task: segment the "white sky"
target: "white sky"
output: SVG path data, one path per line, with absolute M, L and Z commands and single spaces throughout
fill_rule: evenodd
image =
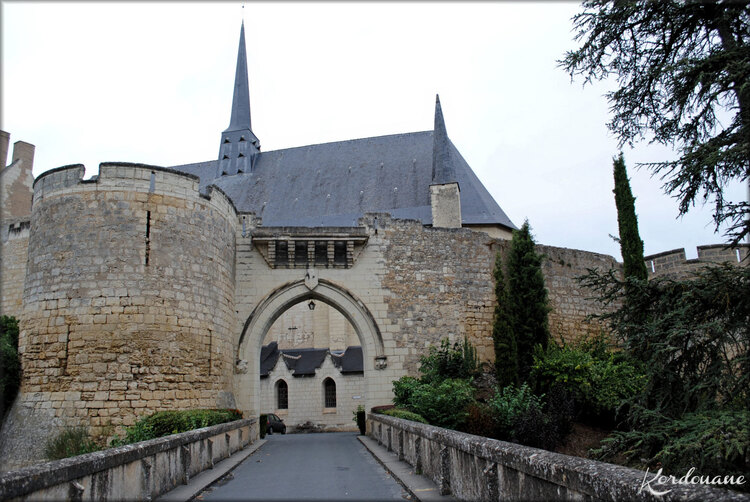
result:
M 519 226 L 528 218 L 538 243 L 607 253 L 620 259 L 619 246 L 607 236 L 618 232 L 612 191 L 612 157 L 618 153 L 617 143 L 604 126 L 609 118 L 604 84 L 584 87 L 555 65 L 574 46 L 571 18 L 580 9 L 576 2 L 384 3 L 249 3 L 244 7 L 253 129 L 265 151 L 325 142 L 433 129 L 434 95 L 439 92 L 449 137 L 514 223 Z M 20 139 L 36 145 L 34 174 L 74 162 L 86 164 L 87 177 L 97 173 L 100 161 L 124 161 L 166 166 L 216 159 L 221 131 L 228 126 L 242 8 L 240 3 L 54 3 L 2 1 L 2 129 L 11 133 L 11 143 Z M 634 164 L 663 160 L 671 155 L 668 149 L 643 145 L 624 150 L 646 255 L 685 246 L 689 258 L 696 256 L 696 245 L 723 242 L 713 231 L 710 206 L 695 208 L 688 216 L 677 220 L 677 203 L 661 191 L 661 181 Z M 734 201 L 746 197 L 746 189 L 738 184 L 729 192 Z

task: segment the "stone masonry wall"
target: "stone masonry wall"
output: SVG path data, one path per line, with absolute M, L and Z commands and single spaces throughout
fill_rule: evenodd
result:
M 750 246 L 746 244 L 741 244 L 735 247 L 727 247 L 722 244 L 697 246 L 698 259 L 686 260 L 686 254 L 684 249 L 677 249 L 647 256 L 644 259 L 650 277 L 667 277 L 677 279 L 687 278 L 708 264 L 727 263 L 737 266 L 748 266 L 750 262 L 748 258 L 750 251 Z
M 537 245 L 537 251 L 545 256 L 542 267 L 551 310 L 548 317 L 551 336 L 558 341 L 573 342 L 580 339 L 600 334 L 605 329 L 599 322 L 587 320 L 587 316 L 602 313 L 601 306 L 593 297 L 593 293 L 579 284 L 576 278 L 586 273 L 587 269 L 594 268 L 602 271 L 612 269 L 620 271 L 622 266 L 612 256 L 578 250 L 541 245 Z
M 92 433 L 107 435 L 120 426 L 132 425 L 137 417 L 159 410 L 235 405 L 231 394 L 235 237 L 236 213 L 230 201 L 218 190 L 206 198 L 198 194 L 198 178 L 148 166 L 127 164 L 101 164 L 98 179 L 82 181 L 84 166 L 73 166 L 51 171 L 36 179 L 19 350 L 22 355 L 23 381 L 15 413 L 45 414 L 58 425 L 89 425 Z M 17 444 L 0 444 L 0 457 L 10 449 L 33 448 L 30 433 L 22 428 L 1 435 Z
M 385 255 L 388 272 L 382 283 L 393 294 L 387 299 L 389 319 L 400 324 L 401 329 L 395 337 L 396 346 L 408 348 L 408 356 L 405 366 L 410 373 L 415 373 L 418 361 L 428 345 L 438 344 L 441 338 L 448 337 L 452 340 L 459 340 L 466 336 L 476 346 L 481 361 L 494 361 L 492 330 L 495 303 L 493 271 L 496 253 L 506 254 L 510 246 L 510 241 L 489 239 L 485 234 L 462 229 L 444 229 L 424 228 L 416 222 L 392 220 L 386 228 L 386 237 L 389 242 Z M 543 272 L 552 310 L 549 315 L 550 331 L 553 339 L 570 341 L 599 333 L 602 328 L 595 322 L 585 321 L 588 315 L 600 312 L 600 306 L 575 279 L 588 268 L 619 269 L 620 265 L 610 256 L 577 250 L 538 245 L 536 250 L 544 255 Z
M 406 355 L 404 366 L 408 373 L 415 374 L 420 357 L 430 345 L 439 344 L 441 339 L 447 337 L 454 341 L 461 340 L 465 336 L 475 345 L 481 360 L 493 360 L 492 325 L 494 310 L 494 289 L 491 265 L 494 261 L 494 254 L 491 249 L 492 240 L 485 234 L 465 229 L 424 228 L 419 221 L 403 220 L 390 220 L 384 226 L 384 238 L 388 243 L 384 253 L 387 271 L 382 284 L 392 294 L 386 299 L 389 321 L 400 326 L 394 337 L 397 348 L 403 349 Z
M 22 308 L 23 287 L 26 269 L 30 221 L 17 221 L 13 222 L 3 221 L 0 235 L 0 315 L 8 315 L 19 318 Z
M 35 146 L 22 141 L 17 141 L 14 146 L 10 164 L 6 165 L 10 134 L 0 130 L 0 315 L 9 315 L 19 318 L 21 311 L 24 277 L 26 270 L 29 224 L 31 209 L 33 177 L 32 172 Z

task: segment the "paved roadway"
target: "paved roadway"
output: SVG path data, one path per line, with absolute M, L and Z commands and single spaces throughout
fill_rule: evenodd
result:
M 309 500 L 404 501 L 407 495 L 402 486 L 397 483 L 372 456 L 357 439 L 357 433 L 339 433 L 326 433 L 274 435 L 266 436 L 267 442 L 226 477 L 198 496 L 195 500 L 212 501 L 243 500 Z

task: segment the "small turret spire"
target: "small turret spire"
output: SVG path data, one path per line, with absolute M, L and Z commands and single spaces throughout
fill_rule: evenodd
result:
M 439 95 L 436 94 L 435 115 L 434 121 L 433 150 L 432 184 L 442 184 L 456 182 L 456 178 L 455 169 L 450 152 L 450 147 L 440 102 Z
M 229 127 L 222 133 L 219 157 L 219 167 L 217 175 L 232 175 L 241 172 L 250 172 L 256 155 L 260 152 L 260 144 L 258 139 L 252 131 L 251 126 L 247 58 L 245 42 L 244 19 L 241 26 L 230 122 Z

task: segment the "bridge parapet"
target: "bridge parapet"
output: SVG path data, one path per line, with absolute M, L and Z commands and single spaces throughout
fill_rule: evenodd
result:
M 258 425 L 256 417 L 213 426 L 60 460 L 54 461 L 0 474 L 0 500 L 152 500 L 181 484 L 187 484 L 189 479 L 258 439 Z
M 417 473 L 427 476 L 439 486 L 442 495 L 451 494 L 462 500 L 482 501 L 545 500 L 585 500 L 686 501 L 691 500 L 714 501 L 750 501 L 750 496 L 733 491 L 692 484 L 658 484 L 652 480 L 656 474 L 616 465 L 557 453 L 427 425 L 383 415 L 368 414 L 367 423 L 368 434 L 415 468 Z M 667 497 L 652 493 L 648 486 L 659 492 L 669 490 Z

